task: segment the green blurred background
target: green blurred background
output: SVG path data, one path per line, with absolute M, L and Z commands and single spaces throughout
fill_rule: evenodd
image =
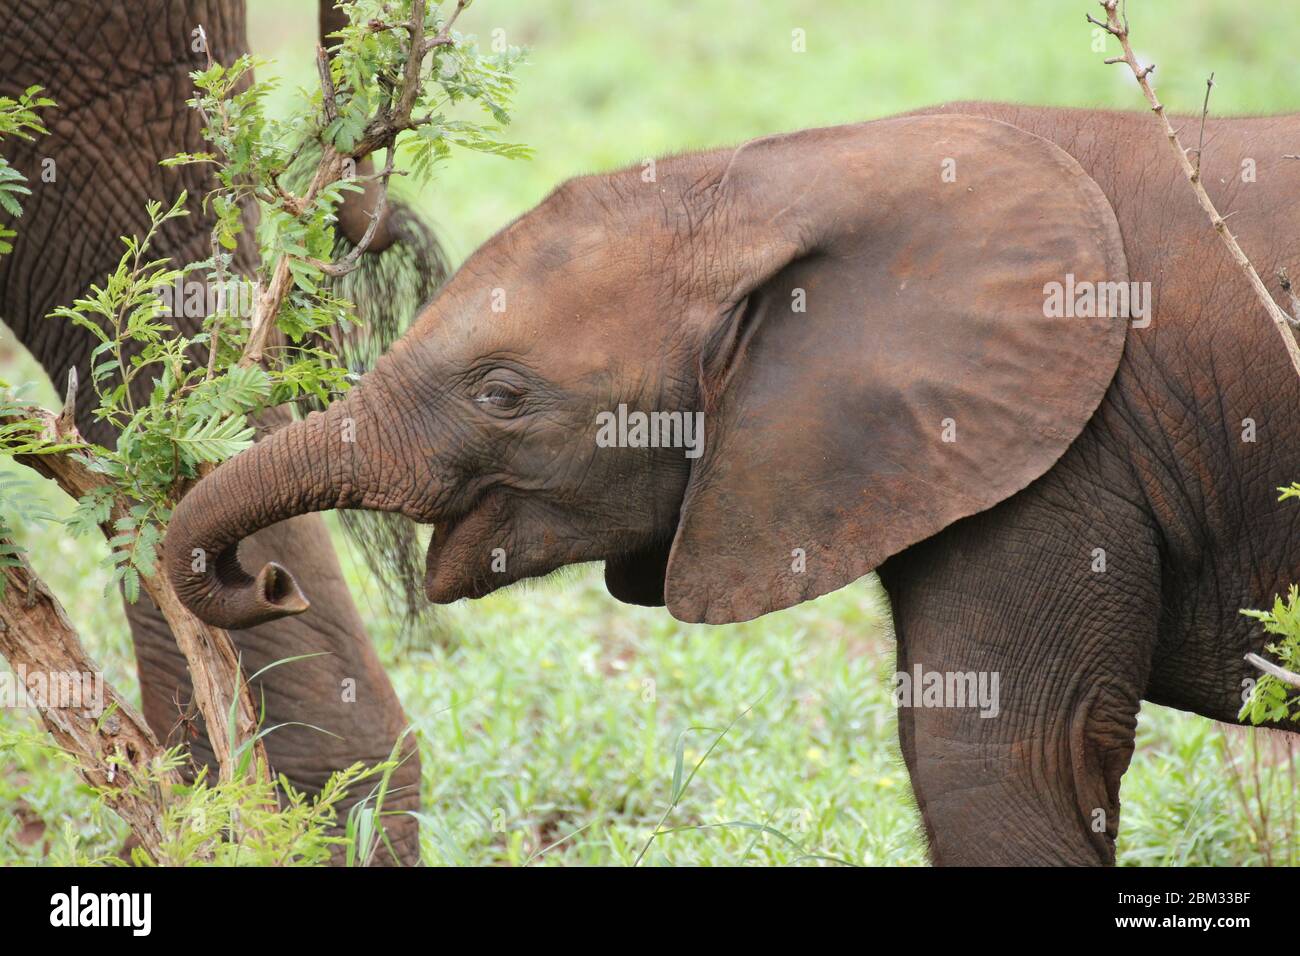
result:
M 777 131 L 860 121 L 950 100 L 982 99 L 1093 107 L 1140 108 L 1142 96 L 1125 68 L 1101 65 L 1108 53 L 1093 52 L 1093 28 L 1083 17 L 1101 10 L 1093 0 L 1027 0 L 997 5 L 956 0 L 685 0 L 650 2 L 623 0 L 477 0 L 457 23 L 486 43 L 499 28 L 509 43 L 531 48 L 530 66 L 523 70 L 511 136 L 537 150 L 528 165 L 469 155 L 447 166 L 427 198 L 427 210 L 443 227 L 457 261 L 568 177 L 638 163 L 646 157 L 735 143 Z M 1300 108 L 1300 30 L 1296 6 L 1286 0 L 1132 0 L 1129 15 L 1138 56 L 1158 64 L 1155 80 L 1170 109 L 1200 112 L 1207 73 L 1217 71 L 1213 108 L 1220 112 L 1279 112 Z M 258 0 L 250 5 L 249 32 L 254 49 L 276 59 L 284 74 L 297 84 L 312 82 L 314 14 L 311 0 Z M 806 53 L 791 52 L 793 30 L 804 30 Z
M 926 860 L 907 778 L 898 755 L 889 690 L 894 661 L 887 602 L 871 578 L 814 602 L 743 625 L 715 628 L 680 625 L 663 611 L 623 607 L 605 594 L 598 569 L 584 568 L 448 610 L 443 635 L 401 636 L 365 569 L 339 538 L 358 598 L 403 702 L 423 737 L 424 858 L 431 863 L 630 863 L 668 805 L 679 738 L 687 767 L 704 753 L 716 732 L 751 707 L 710 755 L 667 824 L 685 828 L 655 840 L 646 861 L 677 864 L 804 863 L 922 864 Z M 946 100 L 986 99 L 1138 109 L 1141 95 L 1123 67 L 1106 67 L 1084 14 L 1098 9 L 1086 0 L 1022 0 L 1018 3 L 723 0 L 660 2 L 477 0 L 459 26 L 488 42 L 494 30 L 531 49 L 509 137 L 535 148 L 530 163 L 461 154 L 411 200 L 436 223 L 456 263 L 567 177 L 639 162 L 649 156 L 732 143 L 776 131 L 868 119 Z M 1123 786 L 1120 858 L 1127 865 L 1293 863 L 1297 844 L 1290 745 L 1148 705 L 1141 716 L 1138 751 Z M 1132 0 L 1129 13 L 1138 55 L 1158 64 L 1157 86 L 1170 109 L 1199 113 L 1206 74 L 1216 70 L 1215 113 L 1267 113 L 1300 109 L 1300 26 L 1291 0 Z M 52 761 L 29 714 L 0 711 L 0 861 L 83 860 L 115 849 L 123 833 L 113 818 L 89 814 L 90 801 L 67 768 Z M 34 559 L 118 687 L 134 688 L 129 642 L 116 595 L 105 596 L 99 543 L 72 542 L 55 527 L 30 520 L 20 529 Z M 316 5 L 308 0 L 255 0 L 249 14 L 250 43 L 290 85 L 311 83 Z M 18 381 L 39 377 L 30 362 L 9 348 L 0 375 Z M 62 515 L 67 505 L 35 486 L 32 493 Z M 791 50 L 795 29 L 804 31 L 806 52 Z

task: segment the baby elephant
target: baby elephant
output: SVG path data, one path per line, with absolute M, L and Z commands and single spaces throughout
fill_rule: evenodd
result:
M 210 623 L 236 629 L 305 610 L 309 602 L 286 569 L 272 562 L 249 574 L 236 559 L 240 539 L 295 514 L 337 508 L 393 510 L 434 525 L 424 585 L 431 601 L 448 603 L 577 562 L 601 560 L 612 595 L 710 625 L 742 621 L 815 598 L 877 569 L 891 598 L 899 648 L 900 740 L 937 864 L 1100 864 L 1114 861 L 1120 791 L 1142 699 L 1233 722 L 1263 634 L 1240 614 L 1300 579 L 1299 508 L 1277 502 L 1276 487 L 1300 478 L 1300 384 L 1248 284 L 1228 258 L 1148 115 L 962 103 L 865 124 L 785 134 L 629 170 L 572 180 L 477 251 L 389 354 L 339 403 L 275 434 L 202 480 L 177 509 L 166 542 L 166 567 L 184 603 Z M 1300 145 L 1300 116 L 1209 121 L 1202 179 L 1264 276 L 1300 271 L 1300 163 L 1283 159 Z

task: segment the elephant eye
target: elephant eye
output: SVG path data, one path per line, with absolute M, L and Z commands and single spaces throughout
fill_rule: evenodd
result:
M 478 404 L 489 405 L 497 408 L 508 409 L 518 405 L 522 397 L 520 392 L 510 385 L 500 382 L 493 382 L 485 385 L 475 400 Z

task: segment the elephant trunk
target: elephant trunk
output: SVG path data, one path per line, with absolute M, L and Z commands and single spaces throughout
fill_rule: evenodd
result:
M 362 387 L 357 388 L 341 401 L 277 431 L 223 465 L 192 488 L 175 509 L 164 542 L 164 562 L 169 579 L 180 600 L 203 621 L 228 629 L 245 628 L 304 611 L 310 606 L 290 572 L 272 561 L 250 576 L 237 559 L 241 540 L 268 526 L 297 515 L 331 509 L 364 507 L 380 510 L 400 510 L 370 487 L 378 483 L 371 477 L 384 467 L 384 457 L 374 442 L 375 427 L 366 428 L 370 441 L 358 441 Z

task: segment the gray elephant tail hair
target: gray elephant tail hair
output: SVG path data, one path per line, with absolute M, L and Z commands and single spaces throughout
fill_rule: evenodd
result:
M 333 292 L 356 305 L 358 325 L 340 331 L 334 343 L 336 353 L 352 372 L 363 373 L 400 337 L 414 318 L 436 295 L 450 274 L 450 266 L 440 241 L 431 226 L 400 199 L 390 196 L 387 206 L 388 221 L 397 241 L 381 252 L 368 252 L 363 255 L 357 268 L 334 282 Z M 334 253 L 336 260 L 352 251 L 352 245 L 340 231 L 336 240 Z
M 372 367 L 438 292 L 450 273 L 448 258 L 432 227 L 402 201 L 390 195 L 387 214 L 398 239 L 381 252 L 363 254 L 356 270 L 334 281 L 333 293 L 355 304 L 358 323 L 348 329 L 337 329 L 330 348 L 349 371 L 359 376 Z M 437 637 L 446 638 L 423 589 L 424 550 L 420 526 L 400 514 L 365 510 L 341 510 L 337 514 L 348 541 L 360 551 L 366 564 L 373 569 L 390 611 L 399 621 L 403 638 L 432 629 Z M 335 260 L 353 248 L 340 231 L 336 241 Z

